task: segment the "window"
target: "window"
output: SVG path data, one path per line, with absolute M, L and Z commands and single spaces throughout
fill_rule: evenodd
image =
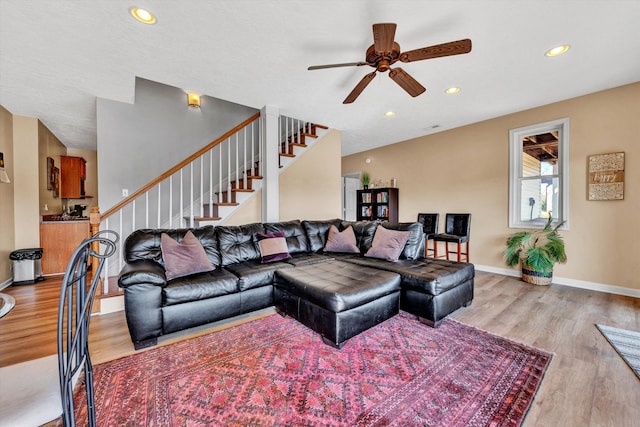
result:
M 511 130 L 510 135 L 510 179 L 509 202 L 509 228 L 543 228 L 551 215 L 554 223 L 565 221 L 563 229 L 568 229 L 568 188 L 569 118 L 558 120 Z

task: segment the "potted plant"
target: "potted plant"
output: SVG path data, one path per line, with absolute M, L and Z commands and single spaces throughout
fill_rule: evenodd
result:
M 525 282 L 540 285 L 547 285 L 551 284 L 553 268 L 556 263 L 564 263 L 567 259 L 564 242 L 558 231 L 563 222 L 554 227 L 552 225 L 552 216 L 550 215 L 546 225 L 540 230 L 518 232 L 507 238 L 507 247 L 504 253 L 506 264 L 513 267 L 521 263 L 522 278 Z
M 369 173 L 365 172 L 364 171 L 361 175 L 361 180 L 363 187 L 363 189 L 367 190 L 370 183 L 370 177 Z

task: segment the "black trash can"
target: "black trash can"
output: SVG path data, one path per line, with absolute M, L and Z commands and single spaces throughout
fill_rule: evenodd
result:
M 13 262 L 13 284 L 31 284 L 44 279 L 42 272 L 41 260 L 43 253 L 43 248 L 28 248 L 24 249 L 16 250 L 10 253 L 10 258 Z

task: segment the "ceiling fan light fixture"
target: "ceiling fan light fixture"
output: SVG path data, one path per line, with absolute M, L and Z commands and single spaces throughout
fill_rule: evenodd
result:
M 384 113 L 385 117 L 392 117 L 396 116 L 397 113 L 394 111 L 387 111 Z
M 560 45 L 550 49 L 545 52 L 545 56 L 550 57 L 556 57 L 561 55 L 565 53 L 569 50 L 570 46 L 571 45 Z
M 460 92 L 461 88 L 459 87 L 450 87 L 445 90 L 445 94 L 451 95 Z
M 156 23 L 156 17 L 151 13 L 145 9 L 136 7 L 133 7 L 129 9 L 132 16 L 137 20 L 145 24 L 152 25 Z

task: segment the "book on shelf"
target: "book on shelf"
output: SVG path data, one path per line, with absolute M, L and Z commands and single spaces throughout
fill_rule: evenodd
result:
M 362 202 L 365 203 L 371 203 L 372 197 L 371 198 L 371 193 L 362 193 Z
M 379 203 L 387 203 L 388 201 L 388 192 L 382 192 L 378 193 L 376 199 L 378 204 Z

